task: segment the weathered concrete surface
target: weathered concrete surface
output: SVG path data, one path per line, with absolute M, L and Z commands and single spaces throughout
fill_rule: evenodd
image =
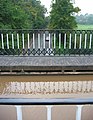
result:
M 88 66 L 86 65 L 90 66 L 93 65 L 93 56 L 83 56 L 69 57 L 71 56 L 65 57 L 15 57 L 11 56 L 9 57 L 5 56 L 7 57 L 0 57 L 0 66 Z
M 7 57 L 3 56 L 5 57 L 0 57 L 0 70 L 2 71 L 11 70 L 9 71 L 17 70 L 21 70 L 26 71 L 24 70 L 37 71 L 44 71 L 42 72 L 51 71 L 58 71 L 58 70 L 62 72 L 65 70 L 74 70 L 72 71 L 81 70 L 87 70 L 87 71 L 89 70 L 93 72 L 92 69 L 93 71 L 93 56 L 79 56 L 71 57 L 73 56 L 59 57 L 48 57 L 50 56 L 46 57 L 18 57 L 8 56 L 10 57 L 6 56 Z

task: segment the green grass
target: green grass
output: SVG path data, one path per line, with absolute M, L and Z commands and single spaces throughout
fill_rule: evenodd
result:
M 93 25 L 81 25 L 79 23 L 77 29 L 80 30 L 93 30 Z

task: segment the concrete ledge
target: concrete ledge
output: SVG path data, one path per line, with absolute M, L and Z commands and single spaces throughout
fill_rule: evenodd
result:
M 32 73 L 38 74 L 36 73 L 41 74 L 53 73 L 56 74 L 54 73 L 62 74 L 69 73 L 73 74 L 82 73 L 91 73 L 92 75 L 93 71 L 93 56 L 81 56 L 83 57 L 78 56 L 76 57 L 0 57 L 0 74 L 6 73 L 10 73 L 14 74 L 12 73 L 28 74 L 34 74 Z

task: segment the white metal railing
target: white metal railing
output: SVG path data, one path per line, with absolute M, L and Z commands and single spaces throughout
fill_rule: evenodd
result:
M 0 30 L 0 50 L 0 54 L 3 55 L 46 55 L 48 52 L 50 56 L 52 52 L 53 53 L 52 55 L 70 54 L 92 54 L 93 52 L 92 50 L 93 46 L 93 31 L 91 30 L 71 30 Z
M 83 105 L 76 105 L 76 120 L 81 120 L 82 111 Z M 17 120 L 23 120 L 22 113 L 22 108 L 24 107 L 20 106 L 15 106 L 16 108 Z M 52 120 L 52 110 L 53 106 L 49 105 L 46 106 L 47 110 L 47 120 Z
M 0 101 L 0 105 L 14 105 L 16 109 L 17 119 L 18 120 L 23 120 L 23 115 L 22 110 L 25 106 L 26 105 L 30 105 L 34 106 L 33 105 L 37 106 L 38 104 L 38 106 L 41 105 L 45 106 L 47 110 L 47 120 L 52 120 L 52 108 L 57 105 L 75 105 L 76 107 L 76 120 L 81 120 L 82 110 L 83 106 L 87 106 L 86 105 L 88 106 L 93 105 L 93 98 L 89 98 L 75 99 L 69 99 L 71 98 L 67 99 L 69 98 L 65 99 L 26 99 L 28 98 L 24 99 L 24 98 L 21 99 L 17 98 L 19 99 L 4 98 L 5 99 L 1 98 Z

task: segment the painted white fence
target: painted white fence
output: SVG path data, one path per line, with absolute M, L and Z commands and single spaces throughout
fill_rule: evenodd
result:
M 47 55 L 45 54 L 52 55 L 62 55 L 69 54 L 93 54 L 93 31 L 91 30 L 56 30 L 1 30 L 0 33 L 1 33 L 0 42 L 0 54 L 3 55 Z

